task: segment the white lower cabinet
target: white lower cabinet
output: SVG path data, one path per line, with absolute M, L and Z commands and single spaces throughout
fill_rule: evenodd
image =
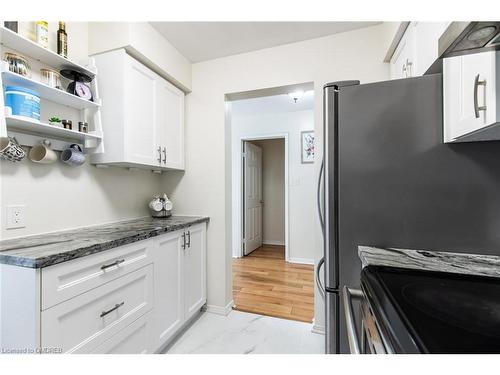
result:
M 16 313 L 17 307 L 2 306 L 3 315 L 0 320 L 2 326 L 17 326 L 17 330 L 0 330 L 0 348 L 26 348 L 41 352 L 86 353 L 152 353 L 160 351 L 191 319 L 206 302 L 206 223 L 201 223 L 148 239 L 41 269 L 32 269 L 9 266 L 13 276 L 20 275 L 14 282 L 18 288 L 17 293 L 24 296 L 33 295 L 24 302 L 23 309 L 33 311 L 33 315 Z M 17 319 L 26 319 L 21 325 Z M 19 268 L 22 272 L 15 272 Z
M 206 302 L 206 223 L 191 226 L 181 231 L 175 232 L 156 238 L 154 250 L 155 268 L 155 305 L 156 332 L 158 347 L 164 346 L 178 332 L 180 327 L 194 316 Z

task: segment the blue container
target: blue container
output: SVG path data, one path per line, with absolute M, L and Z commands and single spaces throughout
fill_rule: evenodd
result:
M 11 86 L 6 86 L 5 91 L 5 106 L 10 107 L 12 111 L 12 115 L 19 116 L 23 116 L 38 120 L 40 120 L 40 98 L 37 92 L 23 87 Z

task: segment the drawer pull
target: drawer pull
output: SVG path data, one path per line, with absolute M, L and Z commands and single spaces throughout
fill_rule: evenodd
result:
M 124 305 L 124 301 L 120 303 L 115 305 L 114 307 L 107 311 L 103 311 L 100 315 L 101 318 L 116 310 L 122 306 Z
M 105 265 L 101 266 L 101 270 L 106 270 L 106 269 L 111 267 L 116 266 L 126 261 L 124 260 L 126 259 L 120 259 L 122 260 L 118 260 L 110 264 Z

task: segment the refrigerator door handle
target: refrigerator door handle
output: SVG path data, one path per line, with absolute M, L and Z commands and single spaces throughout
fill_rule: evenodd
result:
M 347 329 L 347 333 L 349 344 L 351 354 L 361 354 L 358 336 L 356 330 L 355 320 L 354 315 L 352 303 L 352 298 L 361 299 L 363 295 L 362 290 L 348 288 L 347 286 L 344 286 L 343 291 L 343 295 L 344 309 Z
M 323 211 L 321 205 L 321 184 L 324 171 L 324 158 L 321 163 L 320 170 L 318 178 L 317 191 L 317 204 L 318 214 L 320 222 L 322 233 L 324 239 L 324 233 L 325 229 L 324 224 L 324 218 Z
M 316 268 L 316 283 L 320 294 L 323 299 L 325 298 L 325 289 L 321 281 L 320 275 L 320 271 L 322 267 L 324 264 L 324 257 L 322 257 L 318 264 Z

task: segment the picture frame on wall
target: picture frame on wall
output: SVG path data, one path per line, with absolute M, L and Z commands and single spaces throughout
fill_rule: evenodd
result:
M 314 163 L 315 145 L 315 138 L 314 131 L 301 131 L 301 163 L 303 164 Z

